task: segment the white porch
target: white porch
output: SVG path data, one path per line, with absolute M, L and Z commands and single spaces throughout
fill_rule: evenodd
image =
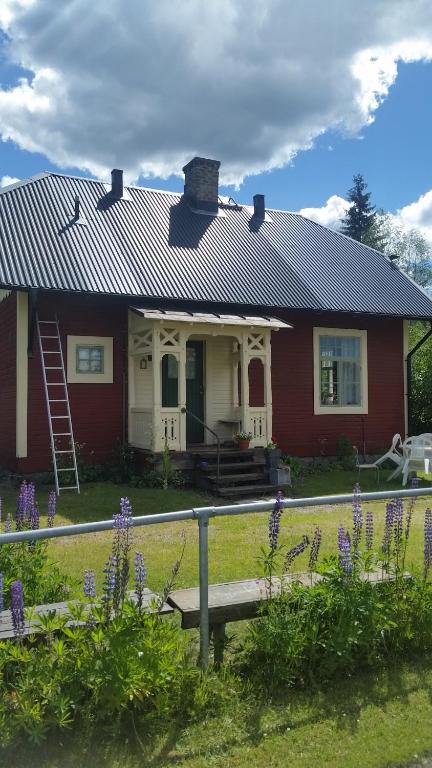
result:
M 171 450 L 185 451 L 193 443 L 214 444 L 217 439 L 199 423 L 204 423 L 223 440 L 232 440 L 234 432 L 240 429 L 252 433 L 251 447 L 266 446 L 272 435 L 271 340 L 271 332 L 290 325 L 273 318 L 228 316 L 179 312 L 166 312 L 136 308 L 129 310 L 129 441 L 132 446 L 156 452 L 163 451 L 166 442 Z M 254 375 L 251 380 L 251 361 Z

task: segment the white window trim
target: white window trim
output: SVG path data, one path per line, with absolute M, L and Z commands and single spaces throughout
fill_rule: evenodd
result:
M 313 334 L 314 366 L 314 415 L 368 414 L 368 380 L 367 357 L 367 330 L 313 327 Z M 356 406 L 352 405 L 346 406 L 326 406 L 321 404 L 320 387 L 320 351 L 319 338 L 326 335 L 339 336 L 351 336 L 360 338 L 361 360 L 361 393 L 362 401 L 361 405 Z
M 67 379 L 68 383 L 82 383 L 86 384 L 101 383 L 113 383 L 113 337 L 81 336 L 67 336 Z M 81 373 L 76 371 L 76 352 L 78 346 L 102 346 L 104 350 L 104 373 Z

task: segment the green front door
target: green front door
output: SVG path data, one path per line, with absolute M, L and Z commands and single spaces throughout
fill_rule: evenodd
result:
M 186 407 L 188 411 L 202 421 L 204 420 L 204 382 L 203 359 L 203 341 L 188 341 L 186 348 Z M 204 443 L 204 426 L 187 413 L 186 435 L 187 445 Z

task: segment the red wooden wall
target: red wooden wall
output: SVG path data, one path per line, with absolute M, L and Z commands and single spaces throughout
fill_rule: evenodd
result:
M 272 335 L 273 437 L 286 453 L 300 456 L 335 455 L 337 437 L 345 434 L 362 449 L 364 440 L 367 453 L 379 452 L 388 446 L 394 433 L 404 431 L 403 352 L 403 320 L 329 315 L 309 315 L 290 312 L 284 318 L 295 327 L 291 330 L 281 330 Z M 59 318 L 65 358 L 67 335 L 113 336 L 114 342 L 114 384 L 69 384 L 70 403 L 76 441 L 82 445 L 85 460 L 97 462 L 108 462 L 116 442 L 123 439 L 127 402 L 127 302 L 106 297 L 60 294 L 41 295 L 38 307 L 41 318 L 51 319 L 56 312 Z M 368 330 L 369 413 L 365 415 L 313 415 L 313 329 L 314 325 L 322 327 L 358 328 Z M 29 360 L 28 435 L 28 457 L 15 461 L 15 396 L 16 296 L 12 296 L 0 303 L 0 361 L 0 464 L 24 473 L 49 469 L 51 465 L 49 435 L 41 367 L 36 338 L 34 342 L 34 357 Z M 262 371 L 256 371 L 254 362 L 250 369 L 250 386 L 251 404 L 261 404 L 263 385 Z
M 74 335 L 113 336 L 113 384 L 95 384 L 72 383 L 68 386 L 75 441 L 83 446 L 82 453 L 87 462 L 97 463 L 109 461 L 117 441 L 123 438 L 123 391 L 127 392 L 127 384 L 125 380 L 127 340 L 127 309 L 125 304 L 105 297 L 92 297 L 81 295 L 44 295 L 37 304 L 40 319 L 52 319 L 57 312 L 61 332 L 63 352 L 66 367 L 66 336 Z M 34 358 L 29 360 L 28 435 L 28 458 L 18 460 L 18 470 L 23 473 L 48 469 L 52 466 L 47 415 L 40 357 L 35 333 L 34 344 Z
M 320 315 L 316 316 L 296 316 L 292 312 L 284 318 L 295 326 L 292 330 L 280 330 L 272 335 L 273 437 L 284 451 L 292 455 L 303 456 L 335 455 L 337 437 L 345 434 L 362 449 L 365 441 L 366 452 L 377 453 L 389 446 L 393 435 L 397 432 L 404 433 L 403 331 L 403 321 L 398 319 L 373 318 L 356 320 L 351 316 Z M 365 415 L 314 415 L 313 384 L 313 326 L 367 329 L 368 344 L 369 413 Z
M 0 428 L 0 465 L 10 468 L 14 468 L 16 451 L 16 324 L 16 294 L 14 293 L 0 302 Z

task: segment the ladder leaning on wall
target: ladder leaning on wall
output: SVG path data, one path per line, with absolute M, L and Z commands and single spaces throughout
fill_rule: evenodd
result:
M 48 418 L 55 484 L 57 496 L 64 490 L 75 490 L 80 492 L 78 471 L 67 384 L 57 315 L 54 320 L 42 320 L 36 314 L 36 320 Z M 61 480 L 65 474 L 74 478 L 72 484 L 62 485 Z

